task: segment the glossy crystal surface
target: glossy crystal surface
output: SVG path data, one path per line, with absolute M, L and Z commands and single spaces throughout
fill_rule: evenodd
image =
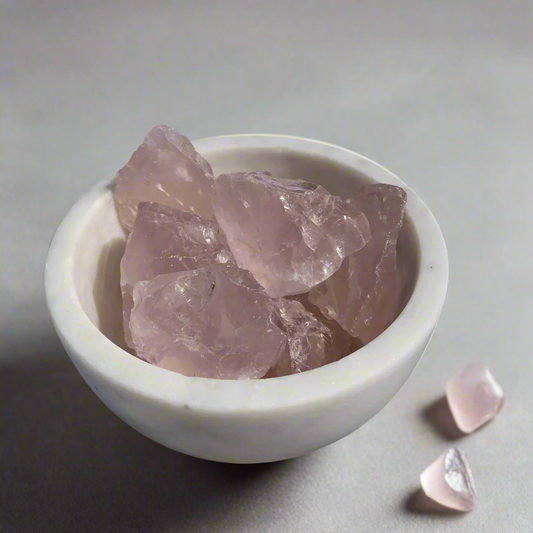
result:
M 231 257 L 225 237 L 216 222 L 204 219 L 192 213 L 182 211 L 162 204 L 144 202 L 139 204 L 138 213 L 121 262 L 121 289 L 123 300 L 123 315 L 125 338 L 128 345 L 133 348 L 129 326 L 129 318 L 133 304 L 133 288 L 137 282 L 154 279 L 158 275 L 197 269 L 216 262 L 225 262 Z
M 365 214 L 370 224 L 371 238 L 365 246 L 345 259 L 339 269 L 325 281 L 310 291 L 309 299 L 328 317 L 338 322 L 346 331 L 366 344 L 375 338 L 387 328 L 396 317 L 400 303 L 403 280 L 396 261 L 398 236 L 402 225 L 406 200 L 405 190 L 395 186 L 384 184 L 362 186 L 354 197 L 350 198 L 349 203 L 355 206 Z
M 356 205 L 329 193 L 321 186 L 306 181 L 277 179 L 267 172 L 221 174 L 215 181 L 215 212 L 217 220 L 227 236 L 229 246 L 239 266 L 250 271 L 272 298 L 303 293 L 331 276 L 341 265 L 344 258 L 364 247 L 371 237 L 367 218 Z
M 446 395 L 449 406 L 455 421 L 460 430 L 466 433 L 471 433 L 494 418 L 502 409 L 504 401 L 504 395 L 503 390 L 488 368 L 480 362 L 473 362 L 466 366 L 446 383 Z
M 134 305 L 131 314 L 130 327 L 137 356 L 153 364 L 191 376 L 225 379 L 240 379 L 261 378 L 276 363 L 286 347 L 286 336 L 272 320 L 272 301 L 248 272 L 230 262 L 225 264 L 217 263 L 199 269 L 161 275 L 149 281 L 136 283 L 133 293 Z
M 213 172 L 208 162 L 198 154 L 188 139 L 168 126 L 161 125 L 153 128 L 146 136 L 143 142 L 133 154 L 127 164 L 117 172 L 114 196 L 115 203 L 120 221 L 127 230 L 131 230 L 135 220 L 139 203 L 144 202 L 155 202 L 193 213 L 209 219 L 214 219 L 212 202 Z
M 442 453 L 421 475 L 421 484 L 425 494 L 438 503 L 451 509 L 464 512 L 473 510 L 477 501 L 477 494 L 472 473 L 465 454 L 461 448 L 451 448 Z

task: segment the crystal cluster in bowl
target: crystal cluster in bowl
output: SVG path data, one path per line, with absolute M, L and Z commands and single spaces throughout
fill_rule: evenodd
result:
M 406 193 L 401 187 L 384 184 L 363 185 L 347 199 L 332 195 L 322 186 L 307 181 L 280 179 L 264 169 L 215 176 L 209 163 L 195 149 L 188 139 L 167 126 L 153 127 L 127 164 L 116 174 L 115 203 L 121 224 L 130 232 L 120 267 L 125 341 L 139 358 L 158 366 L 190 376 L 224 379 L 252 379 L 282 376 L 310 370 L 338 360 L 373 340 L 389 326 L 399 313 L 402 284 L 396 261 L 396 246 L 405 211 Z

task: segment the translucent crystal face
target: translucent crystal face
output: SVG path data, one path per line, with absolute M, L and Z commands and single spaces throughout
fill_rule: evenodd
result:
M 216 262 L 225 262 L 229 250 L 225 237 L 216 222 L 203 219 L 196 215 L 156 203 L 142 202 L 138 207 L 138 213 L 121 262 L 121 287 L 123 299 L 123 314 L 125 337 L 127 344 L 133 349 L 129 327 L 129 318 L 133 304 L 133 288 L 138 282 L 152 279 L 158 275 L 200 268 Z
M 276 363 L 286 346 L 286 336 L 273 322 L 271 314 L 271 300 L 248 272 L 231 263 L 213 264 L 203 268 L 158 276 L 149 281 L 140 282 L 134 287 L 133 296 L 135 304 L 131 313 L 130 326 L 134 346 L 138 356 L 156 365 L 176 370 L 185 375 L 224 379 L 240 379 L 261 378 Z
M 361 343 L 352 337 L 335 322 L 324 316 L 320 311 L 307 300 L 306 295 L 301 295 L 293 299 L 282 298 L 274 300 L 274 321 L 287 336 L 287 346 L 278 361 L 270 371 L 267 377 L 275 377 L 297 373 L 317 368 L 329 363 L 337 361 L 361 347 Z
M 465 454 L 461 448 L 451 448 L 446 451 L 421 474 L 421 485 L 426 495 L 441 505 L 460 511 L 470 511 L 474 509 L 477 499 L 477 494 L 472 473 Z
M 362 248 L 371 237 L 367 218 L 358 207 L 338 197 L 330 195 L 326 190 L 315 184 L 299 181 L 279 180 L 264 172 L 226 174 L 219 176 L 215 183 L 215 212 L 217 220 L 227 236 L 229 246 L 239 266 L 250 271 L 271 297 L 279 297 L 307 292 L 311 288 L 331 276 L 340 266 L 345 257 Z
M 328 279 L 310 291 L 309 299 L 327 316 L 337 322 L 354 337 L 361 339 L 365 344 L 371 341 L 387 328 L 395 318 L 400 302 L 402 284 L 396 264 L 396 247 L 399 233 L 402 225 L 407 193 L 403 189 L 390 185 L 378 184 L 362 187 L 348 202 L 362 211 L 368 219 L 371 230 L 371 239 L 362 249 L 346 258 L 339 269 Z
M 143 142 L 134 153 L 126 165 L 117 173 L 114 197 L 120 221 L 127 230 L 132 229 L 140 202 L 155 202 L 193 213 L 209 219 L 214 219 L 212 202 L 213 174 L 210 164 L 198 154 L 188 139 L 167 126 L 156 126 L 146 136 Z
M 495 417 L 503 407 L 504 395 L 502 388 L 488 369 L 480 362 L 473 362 L 465 367 L 446 384 L 446 394 L 449 406 L 458 427 L 465 433 L 471 433 Z
M 473 477 L 464 452 L 461 448 L 451 448 L 446 453 L 444 459 L 444 478 L 449 487 L 457 494 L 464 494 L 467 498 L 478 496 L 475 487 Z

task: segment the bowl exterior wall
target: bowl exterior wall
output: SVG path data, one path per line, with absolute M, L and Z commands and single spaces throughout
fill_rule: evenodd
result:
M 378 413 L 393 397 L 405 382 L 422 356 L 431 338 L 422 339 L 414 347 L 412 352 L 392 374 L 382 374 L 363 390 L 349 391 L 340 398 L 325 400 L 320 402 L 271 411 L 208 412 L 195 409 L 186 404 L 178 406 L 138 394 L 126 388 L 120 389 L 103 374 L 94 372 L 60 334 L 61 341 L 74 364 L 88 385 L 110 410 L 130 426 L 149 438 L 167 447 L 189 455 L 213 461 L 242 464 L 271 462 L 298 457 L 335 442 L 355 431 Z

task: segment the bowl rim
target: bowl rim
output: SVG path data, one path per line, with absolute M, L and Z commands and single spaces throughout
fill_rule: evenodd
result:
M 199 153 L 246 148 L 265 148 L 295 151 L 304 155 L 321 156 L 349 166 L 376 181 L 402 186 L 408 193 L 407 211 L 417 235 L 420 251 L 419 273 L 412 294 L 403 311 L 388 329 L 366 346 L 339 361 L 305 373 L 264 380 L 223 380 L 185 376 L 156 367 L 136 358 L 113 343 L 94 325 L 83 309 L 75 287 L 73 259 L 82 230 L 91 219 L 91 212 L 112 193 L 114 177 L 101 180 L 75 203 L 61 222 L 51 242 L 45 266 L 45 288 L 47 304 L 56 330 L 74 363 L 78 362 L 115 386 L 166 404 L 222 413 L 239 411 L 256 412 L 286 409 L 339 399 L 343 396 L 364 389 L 394 373 L 417 348 L 423 339 L 429 339 L 438 321 L 446 295 L 448 280 L 448 256 L 443 236 L 431 211 L 410 187 L 383 166 L 353 151 L 328 143 L 302 137 L 274 134 L 236 134 L 204 138 L 193 142 Z

